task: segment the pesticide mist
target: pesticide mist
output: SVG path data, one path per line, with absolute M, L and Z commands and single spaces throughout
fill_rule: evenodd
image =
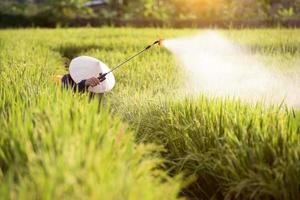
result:
M 213 97 L 222 97 L 239 98 L 244 101 L 253 102 L 261 101 L 270 104 L 279 104 L 283 102 L 291 107 L 300 108 L 300 73 L 293 72 L 288 74 L 281 71 L 276 71 L 266 67 L 262 62 L 260 62 L 244 48 L 237 45 L 230 41 L 220 34 L 212 31 L 207 32 L 190 37 L 167 40 L 163 41 L 164 46 L 175 55 L 177 59 L 187 72 L 186 84 L 185 89 L 189 95 L 196 95 L 200 93 L 205 93 Z

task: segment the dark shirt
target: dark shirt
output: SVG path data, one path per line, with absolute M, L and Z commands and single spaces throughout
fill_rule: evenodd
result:
M 71 89 L 75 92 L 77 92 L 77 91 L 81 93 L 85 92 L 87 89 L 86 85 L 85 87 L 85 81 L 87 80 L 83 80 L 77 84 L 74 82 L 70 75 L 71 74 L 66 74 L 62 77 L 61 82 L 62 80 L 62 87 L 67 89 Z

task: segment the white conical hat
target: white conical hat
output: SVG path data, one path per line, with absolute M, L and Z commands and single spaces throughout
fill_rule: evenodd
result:
M 79 83 L 80 81 L 88 79 L 94 77 L 99 77 L 99 73 L 105 73 L 109 71 L 111 71 L 110 70 L 106 64 L 95 58 L 87 56 L 81 56 L 73 59 L 70 64 L 69 69 L 70 75 L 72 78 L 74 82 Z M 91 92 L 96 93 L 104 93 L 109 91 L 112 90 L 115 84 L 115 79 L 113 73 L 108 73 L 110 74 L 106 75 L 106 80 L 105 80 L 98 85 L 94 87 L 90 87 L 87 89 Z

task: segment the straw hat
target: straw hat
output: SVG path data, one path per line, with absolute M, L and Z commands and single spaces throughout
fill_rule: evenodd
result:
M 77 83 L 77 85 L 80 81 L 88 79 L 94 77 L 99 77 L 99 74 L 108 72 L 110 70 L 106 64 L 95 58 L 87 56 L 81 56 L 73 59 L 70 64 L 69 68 L 70 76 L 72 77 L 73 81 Z M 115 79 L 113 73 L 108 73 L 110 74 L 106 75 L 106 80 L 105 80 L 98 85 L 94 87 L 89 86 L 88 91 L 95 93 L 104 93 L 109 91 L 112 90 L 115 84 Z

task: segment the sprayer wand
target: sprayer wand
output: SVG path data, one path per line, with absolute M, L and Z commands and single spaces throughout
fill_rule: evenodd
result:
M 156 44 L 157 44 L 161 45 L 162 41 L 161 39 L 154 42 L 154 43 L 146 47 L 146 48 L 134 55 L 124 61 L 116 66 L 117 67 L 112 68 L 110 71 L 103 74 L 99 77 L 98 78 L 98 79 L 102 79 L 107 75 L 110 73 L 111 73 L 128 62 L 134 58 L 138 56 L 149 49 Z

